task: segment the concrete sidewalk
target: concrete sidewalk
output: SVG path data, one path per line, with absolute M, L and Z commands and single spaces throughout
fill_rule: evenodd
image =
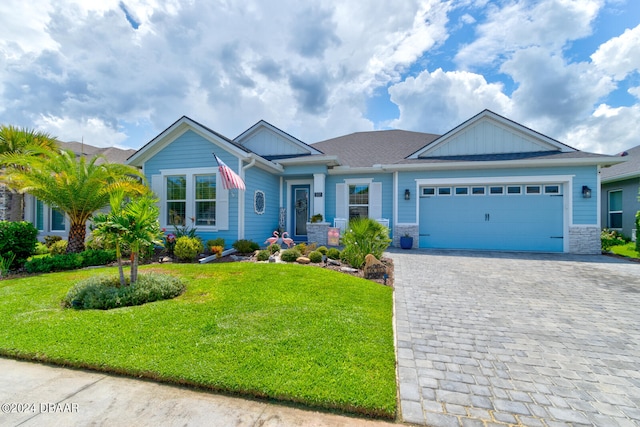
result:
M 0 426 L 7 426 L 227 426 L 316 426 L 320 427 L 349 426 L 376 427 L 392 426 L 397 424 L 306 410 L 254 400 L 231 397 L 179 387 L 93 372 L 0 358 Z

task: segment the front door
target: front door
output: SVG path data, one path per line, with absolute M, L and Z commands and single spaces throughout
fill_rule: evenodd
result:
M 293 221 L 292 226 L 292 238 L 297 241 L 301 240 L 306 242 L 307 234 L 306 224 L 309 218 L 310 185 L 292 185 L 292 206 L 291 208 L 293 213 L 292 217 Z

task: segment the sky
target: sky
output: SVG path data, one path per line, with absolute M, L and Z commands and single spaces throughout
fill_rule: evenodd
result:
M 640 2 L 636 0 L 422 0 L 362 0 L 303 2 L 296 0 L 28 0 L 3 0 L 0 4 L 0 123 L 44 131 L 63 141 L 80 141 L 100 147 L 140 148 L 184 115 L 232 139 L 262 119 L 308 144 L 362 130 L 397 129 L 443 134 L 486 108 L 580 150 L 611 155 L 640 144 Z

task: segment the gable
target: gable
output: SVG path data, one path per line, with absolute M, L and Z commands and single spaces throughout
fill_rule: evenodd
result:
M 575 151 L 574 149 L 559 142 L 489 111 L 485 111 L 450 131 L 412 155 L 408 158 L 488 155 L 520 153 L 552 152 L 564 152 Z
M 235 139 L 234 141 L 246 149 L 259 155 L 266 158 L 277 158 L 315 154 L 322 154 L 322 153 L 299 140 L 264 121 L 260 121 Z

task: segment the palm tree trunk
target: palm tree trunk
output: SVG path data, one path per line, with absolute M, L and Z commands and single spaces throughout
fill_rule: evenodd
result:
M 9 208 L 8 217 L 9 221 L 22 221 L 24 218 L 23 211 L 24 195 L 20 193 L 12 191 L 9 191 L 7 195 L 8 199 L 7 204 Z
M 67 253 L 79 253 L 84 251 L 85 247 L 86 227 L 85 223 L 72 222 L 70 228 L 67 250 Z
M 138 252 L 133 252 L 132 255 L 133 255 L 133 259 L 131 265 L 131 277 L 130 284 L 132 285 L 137 282 L 138 273 L 138 269 L 139 257 Z

